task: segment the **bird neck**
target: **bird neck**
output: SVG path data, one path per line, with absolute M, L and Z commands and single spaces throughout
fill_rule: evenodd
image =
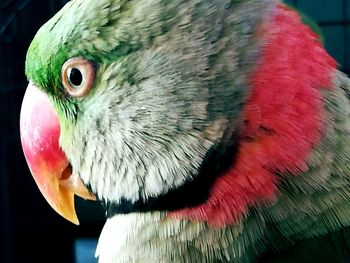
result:
M 208 200 L 197 207 L 183 209 L 169 215 L 175 217 L 203 221 L 215 226 L 222 226 L 235 222 L 245 214 L 250 207 L 274 201 L 278 190 L 278 182 L 280 178 L 288 174 L 299 175 L 308 169 L 307 161 L 314 147 L 319 143 L 324 125 L 324 103 L 322 93 L 323 88 L 332 87 L 332 78 L 336 68 L 336 62 L 327 54 L 317 36 L 301 20 L 297 13 L 280 4 L 274 18 L 260 26 L 259 36 L 265 44 L 263 48 L 262 55 L 250 80 L 251 94 L 244 107 L 244 124 L 241 128 L 238 141 L 238 151 L 230 168 L 221 176 L 216 179 L 211 189 Z

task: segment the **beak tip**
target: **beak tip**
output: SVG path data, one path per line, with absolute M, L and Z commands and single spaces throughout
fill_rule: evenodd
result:
M 54 209 L 57 213 L 65 219 L 76 225 L 80 225 L 80 223 L 75 211 L 74 206 L 72 211 L 68 211 L 65 209 L 60 209 L 58 210 Z
M 80 223 L 78 219 L 71 221 L 72 223 L 78 226 L 80 225 Z
M 72 223 L 76 225 L 79 225 L 79 220 L 75 210 L 74 193 L 68 189 L 59 187 L 55 189 L 55 187 L 50 187 L 49 189 L 53 192 L 49 193 L 52 195 L 47 195 L 43 194 L 46 200 L 53 209 L 61 216 Z M 43 190 L 42 193 L 44 193 Z

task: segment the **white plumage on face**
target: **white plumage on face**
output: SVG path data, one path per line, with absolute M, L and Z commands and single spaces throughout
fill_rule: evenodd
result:
M 140 1 L 125 21 L 121 18 L 116 23 L 115 28 L 120 34 L 112 35 L 117 38 L 125 31 L 125 37 L 133 33 L 133 37 L 139 36 L 140 47 L 134 47 L 135 42 L 130 43 L 129 51 L 121 53 L 117 46 L 115 56 L 110 55 L 99 65 L 95 90 L 80 102 L 75 127 L 62 131 L 61 144 L 73 167 L 73 172 L 83 180 L 99 198 L 105 201 L 117 203 L 126 200 L 133 203 L 157 197 L 179 187 L 196 178 L 203 162 L 211 150 L 231 139 L 232 133 L 241 122 L 241 109 L 247 94 L 245 72 L 249 72 L 257 52 L 241 53 L 237 50 L 248 48 L 256 50 L 257 41 L 253 36 L 256 26 L 270 10 L 270 1 L 253 0 L 242 3 L 233 3 L 229 1 L 200 2 L 195 5 L 191 2 L 179 1 L 179 6 L 167 6 L 158 1 Z M 137 11 L 143 6 L 147 9 L 152 3 L 154 10 L 142 23 L 150 27 L 146 32 L 141 26 Z M 143 35 L 152 32 L 162 25 L 166 28 L 161 32 L 156 32 L 151 41 Z M 169 19 L 175 23 L 170 25 L 168 20 L 164 20 L 164 13 L 176 10 L 176 14 L 169 13 Z M 108 30 L 101 32 L 101 36 L 107 36 L 112 32 L 109 25 Z M 227 8 L 236 9 L 234 15 L 227 12 Z M 214 23 L 214 27 L 208 27 L 207 23 Z M 235 27 L 244 29 L 236 32 Z M 134 18 L 136 24 L 129 24 Z

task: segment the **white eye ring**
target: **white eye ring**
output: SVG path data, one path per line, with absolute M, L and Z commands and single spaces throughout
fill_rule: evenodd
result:
M 78 97 L 77 98 L 85 96 L 91 89 L 94 83 L 96 75 L 96 68 L 93 62 L 80 57 L 76 57 L 68 60 L 63 64 L 61 72 L 62 83 L 67 93 L 74 97 Z

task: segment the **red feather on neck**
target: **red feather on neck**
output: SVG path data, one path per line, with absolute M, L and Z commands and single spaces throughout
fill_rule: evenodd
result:
M 274 200 L 278 189 L 278 178 L 275 173 L 283 174 L 287 172 L 297 175 L 307 169 L 307 160 L 313 148 L 320 140 L 322 134 L 324 107 L 321 90 L 332 86 L 332 75 L 336 67 L 336 63 L 325 51 L 317 36 L 305 25 L 301 21 L 297 13 L 280 4 L 274 17 L 259 29 L 259 38 L 263 38 L 264 44 L 262 56 L 251 78 L 251 95 L 244 108 L 245 124 L 241 131 L 238 154 L 232 167 L 223 175 L 217 178 L 211 190 L 210 196 L 206 202 L 196 207 L 183 209 L 168 214 L 177 218 L 205 221 L 211 225 L 218 227 L 233 223 L 239 218 L 246 213 L 248 208 L 268 200 Z

